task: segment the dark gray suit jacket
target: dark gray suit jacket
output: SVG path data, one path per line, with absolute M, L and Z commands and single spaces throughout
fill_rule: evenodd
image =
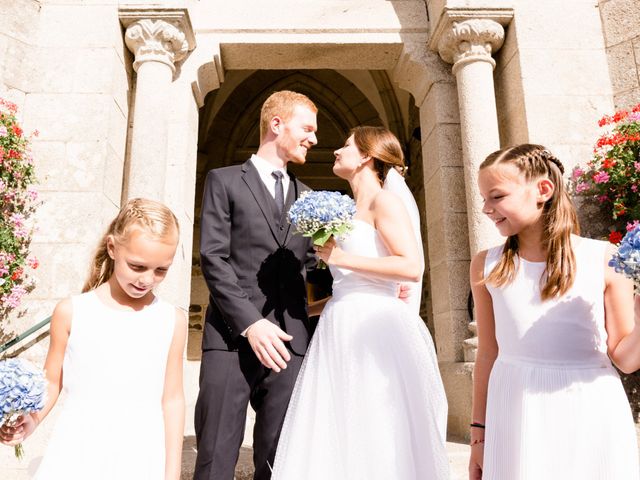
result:
M 210 294 L 203 335 L 203 350 L 236 350 L 240 342 L 247 342 L 239 334 L 260 318 L 267 318 L 294 337 L 289 346 L 293 352 L 303 356 L 313 331 L 307 313 L 306 284 L 306 269 L 316 265 L 311 239 L 293 233 L 285 214 L 299 194 L 309 189 L 291 174 L 284 212 L 280 218 L 276 215 L 276 204 L 250 160 L 241 165 L 209 170 L 205 184 L 201 217 L 201 240 L 200 244 L 201 266 Z

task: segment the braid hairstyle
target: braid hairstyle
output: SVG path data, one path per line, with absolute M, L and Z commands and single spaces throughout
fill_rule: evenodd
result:
M 355 145 L 360 153 L 373 158 L 373 165 L 381 184 L 383 183 L 389 170 L 395 167 L 403 176 L 406 170 L 403 151 L 399 141 L 392 132 L 383 127 L 371 126 L 362 126 L 353 128 L 350 132 L 350 136 L 353 135 Z
M 137 228 L 142 230 L 155 239 L 170 242 L 177 242 L 179 234 L 178 220 L 169 208 L 157 201 L 140 198 L 135 198 L 128 201 L 121 209 L 117 216 L 111 223 L 99 243 L 90 267 L 89 275 L 82 289 L 83 293 L 94 289 L 108 281 L 113 273 L 114 263 L 108 252 L 107 241 L 109 236 L 113 236 L 116 242 L 121 243 L 126 242 L 131 231 Z
M 564 168 L 560 160 L 542 145 L 530 144 L 522 144 L 505 148 L 491 154 L 480 164 L 480 169 L 499 164 L 511 164 L 517 167 L 528 181 L 547 177 L 554 185 L 555 189 L 552 197 L 545 203 L 542 214 L 544 229 L 543 240 L 543 248 L 546 252 L 545 282 L 541 289 L 541 300 L 546 300 L 563 295 L 572 287 L 575 278 L 576 260 L 571 244 L 571 233 L 579 234 L 580 230 L 575 208 L 565 187 L 563 179 Z M 515 259 L 519 248 L 517 234 L 507 237 L 502 255 L 498 263 L 483 281 L 500 287 L 511 282 L 515 275 Z

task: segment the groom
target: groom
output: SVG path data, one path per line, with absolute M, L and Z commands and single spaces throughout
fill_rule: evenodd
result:
M 260 122 L 261 141 L 257 153 L 243 164 L 211 170 L 206 178 L 201 217 L 201 266 L 210 294 L 204 329 L 199 393 L 195 411 L 195 425 L 198 448 L 194 480 L 232 480 L 243 437 L 248 401 L 256 412 L 253 444 L 256 480 L 269 479 L 281 427 L 289 401 L 312 331 L 307 314 L 305 280 L 307 267 L 313 266 L 315 259 L 310 239 L 291 233 L 286 213 L 297 197 L 308 188 L 287 171 L 287 163 L 305 164 L 307 150 L 316 144 L 317 108 L 310 99 L 300 93 L 281 91 L 271 95 L 262 106 Z

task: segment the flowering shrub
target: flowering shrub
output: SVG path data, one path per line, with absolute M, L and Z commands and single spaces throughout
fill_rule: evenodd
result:
M 19 306 L 24 295 L 36 287 L 27 270 L 37 268 L 38 260 L 29 254 L 32 230 L 28 219 L 35 210 L 38 193 L 31 187 L 35 180 L 33 161 L 29 148 L 30 138 L 25 135 L 16 118 L 17 107 L 13 104 L 0 98 L 0 270 L 0 318 L 6 318 L 8 313 Z
M 616 244 L 621 241 L 625 231 L 630 231 L 637 225 L 640 213 L 640 103 L 629 111 L 621 110 L 610 116 L 604 116 L 598 123 L 600 127 L 607 127 L 607 131 L 600 136 L 594 148 L 594 156 L 585 168 L 577 167 L 573 170 L 571 179 L 575 193 L 589 197 L 595 200 L 605 208 L 613 222 L 609 240 Z

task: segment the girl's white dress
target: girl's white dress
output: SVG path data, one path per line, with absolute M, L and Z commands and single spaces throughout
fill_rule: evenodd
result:
M 35 478 L 39 480 L 164 480 L 165 456 L 164 422 L 161 402 L 168 354 L 176 322 L 175 308 L 156 298 L 152 304 L 138 312 L 116 310 L 108 307 L 92 291 L 72 298 L 73 311 L 70 334 L 64 358 L 63 373 L 64 405 Z
M 432 340 L 421 318 L 397 297 L 397 283 L 333 267 L 333 297 L 325 307 L 303 363 L 289 406 L 277 449 L 272 480 L 425 480 L 448 479 L 448 461 L 445 449 L 447 406 Z M 388 253 L 375 228 L 366 222 L 356 220 L 352 231 L 337 242 L 345 251 L 371 257 L 385 257 Z
M 606 242 L 577 238 L 574 243 L 577 266 L 575 283 L 568 293 L 559 298 L 540 302 L 540 280 L 546 264 L 520 259 L 515 281 L 502 289 L 486 285 L 492 297 L 499 354 L 490 375 L 487 404 L 483 478 L 490 480 L 565 480 L 569 479 L 632 480 L 639 478 L 638 447 L 630 407 L 618 375 L 607 355 L 603 300 Z M 498 261 L 503 247 L 499 246 L 488 251 L 485 264 L 485 276 L 491 271 Z

